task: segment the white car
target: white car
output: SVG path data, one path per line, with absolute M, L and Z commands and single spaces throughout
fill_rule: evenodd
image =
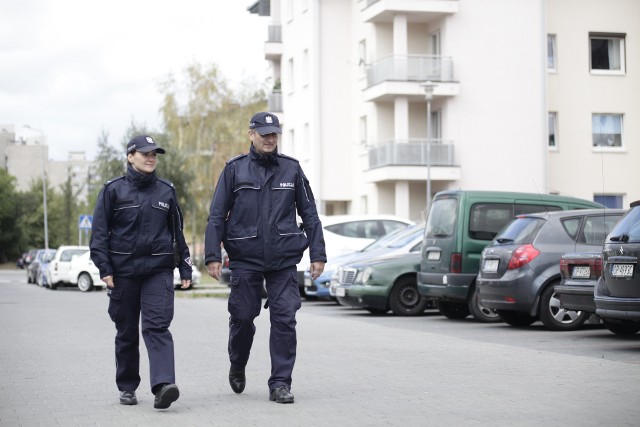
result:
M 69 271 L 73 257 L 89 252 L 89 246 L 60 246 L 56 251 L 54 256 L 49 263 L 46 273 L 47 277 L 47 282 L 51 289 L 55 289 L 59 286 L 63 286 L 71 284 L 69 276 Z
M 319 215 L 322 224 L 326 251 L 328 260 L 347 253 L 357 251 L 390 232 L 414 224 L 411 220 L 392 215 L 335 215 L 331 216 Z M 305 295 L 304 290 L 304 272 L 309 270 L 310 263 L 308 248 L 304 253 L 302 260 L 297 266 L 298 280 L 301 295 Z
M 77 285 L 80 290 L 84 292 L 90 291 L 96 287 L 106 287 L 106 283 L 101 280 L 99 271 L 90 258 L 90 252 L 87 252 L 81 255 L 72 257 L 71 266 L 69 270 L 69 279 L 71 283 Z M 192 266 L 192 287 L 200 282 L 201 274 L 197 267 Z M 173 282 L 175 287 L 181 286 L 181 281 L 177 267 L 174 271 L 174 277 Z

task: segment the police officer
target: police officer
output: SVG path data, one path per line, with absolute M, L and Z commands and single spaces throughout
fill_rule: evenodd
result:
M 180 255 L 179 269 L 182 287 L 187 289 L 191 283 L 192 271 L 189 251 L 182 232 L 183 223 L 174 185 L 156 176 L 157 154 L 164 154 L 165 150 L 157 145 L 149 135 L 138 135 L 127 144 L 127 174 L 106 184 L 98 197 L 94 213 L 90 246 L 92 260 L 99 270 L 101 279 L 106 283 L 109 300 L 108 312 L 117 329 L 115 341 L 116 371 L 116 383 L 120 392 L 120 404 L 135 405 L 137 401 L 135 392 L 140 383 L 139 368 L 139 321 L 142 316 L 142 335 L 146 345 L 149 358 L 151 391 L 155 394 L 154 408 L 167 409 L 179 396 L 179 390 L 175 383 L 174 354 L 173 340 L 169 328 L 174 312 L 174 295 L 173 274 L 174 266 L 173 241 L 177 241 Z
M 228 349 L 230 360 L 229 382 L 234 392 L 241 393 L 246 385 L 245 369 L 255 333 L 254 319 L 260 314 L 263 280 L 266 284 L 267 300 L 265 308 L 269 307 L 271 328 L 269 342 L 271 361 L 271 373 L 268 383 L 270 400 L 280 403 L 294 403 L 294 397 L 290 391 L 296 354 L 296 312 L 301 306 L 296 269 L 305 249 L 309 247 L 312 275 L 315 279 L 322 273 L 326 259 L 323 234 L 311 188 L 297 160 L 277 152 L 278 137 L 281 132 L 278 118 L 271 113 L 261 112 L 253 116 L 249 124 L 250 152 L 236 157 L 227 162 L 221 174 L 212 200 L 205 238 L 205 260 L 209 275 L 219 280 L 221 272 L 221 241 L 229 255 L 231 274 L 231 290 L 228 302 L 230 316 Z M 296 210 L 304 225 L 296 224 Z

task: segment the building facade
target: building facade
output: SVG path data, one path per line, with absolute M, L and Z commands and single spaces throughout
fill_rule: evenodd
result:
M 422 0 L 260 0 L 248 10 L 269 17 L 270 27 L 264 55 L 273 69 L 274 89 L 269 98 L 270 109 L 281 116 L 284 127 L 281 150 L 299 159 L 310 176 L 322 213 L 390 213 L 417 220 L 425 217 L 425 207 L 433 193 L 447 189 L 520 191 L 569 195 L 602 202 L 611 207 L 623 207 L 640 197 L 635 185 L 638 174 L 632 166 L 640 161 L 638 116 L 640 77 L 635 71 L 640 60 L 640 50 L 631 43 L 640 31 L 640 2 L 630 0 Z

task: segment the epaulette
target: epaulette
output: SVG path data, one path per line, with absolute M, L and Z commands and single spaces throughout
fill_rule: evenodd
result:
M 125 178 L 126 177 L 124 174 L 123 176 L 110 180 L 106 181 L 104 185 L 105 187 L 115 182 Z
M 249 154 L 245 153 L 234 157 L 227 161 L 226 164 L 229 164 L 235 161 L 245 157 Z
M 158 178 L 158 182 L 159 181 L 173 188 L 175 188 L 174 184 L 171 182 L 167 180 L 162 178 Z
M 279 153 L 277 153 L 278 156 L 284 158 L 294 161 L 298 163 L 300 161 L 295 158 Z

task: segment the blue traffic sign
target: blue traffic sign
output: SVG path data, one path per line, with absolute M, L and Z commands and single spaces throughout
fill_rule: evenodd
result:
M 79 220 L 78 225 L 79 229 L 82 229 L 89 230 L 92 228 L 92 224 L 93 216 L 91 215 L 79 215 Z

